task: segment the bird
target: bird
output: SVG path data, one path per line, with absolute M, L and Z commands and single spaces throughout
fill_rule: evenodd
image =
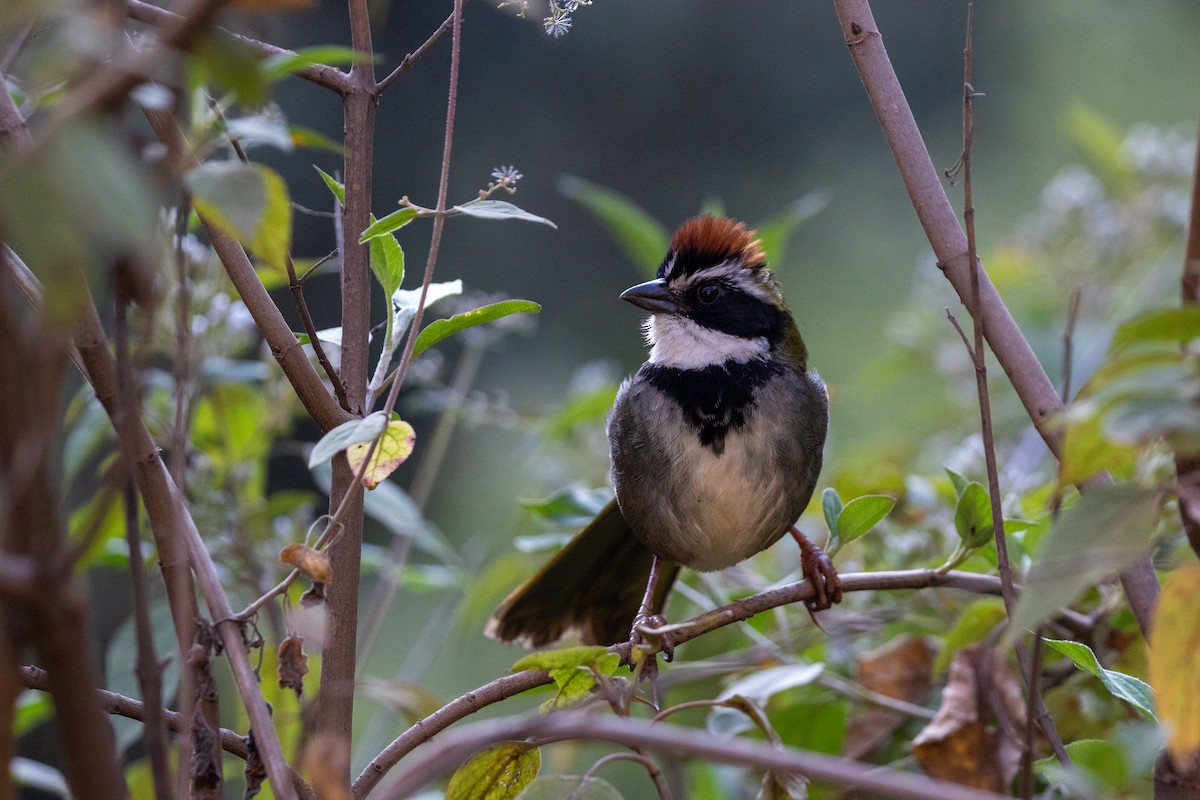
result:
M 619 297 L 650 313 L 645 325 L 649 358 L 618 390 L 607 426 L 615 498 L 532 577 L 506 596 L 486 624 L 485 633 L 492 638 L 538 648 L 573 634 L 586 644 L 610 645 L 637 637 L 636 624 L 661 620 L 668 593 L 682 566 L 706 572 L 727 568 L 765 550 L 790 531 L 800 547 L 803 573 L 816 589 L 809 611 L 822 610 L 841 600 L 841 584 L 829 558 L 794 525 L 812 497 L 821 468 L 830 411 L 825 383 L 808 364 L 808 352 L 755 231 L 729 217 L 705 215 L 686 220 L 674 233 L 655 279 L 628 288 Z

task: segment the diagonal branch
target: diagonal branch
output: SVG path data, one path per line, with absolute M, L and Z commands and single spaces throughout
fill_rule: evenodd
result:
M 328 430 L 349 419 L 350 415 L 337 404 L 310 363 L 306 354 L 256 273 L 245 251 L 238 242 L 201 215 L 209 241 L 279 364 L 308 413 L 323 430 Z M 146 109 L 145 114 L 156 134 L 167 147 L 180 171 L 199 164 L 188 152 L 183 133 L 174 117 L 163 111 Z
M 488 744 L 505 740 L 522 740 L 532 737 L 543 743 L 571 740 L 597 741 L 668 752 L 718 762 L 801 774 L 810 779 L 841 785 L 896 800 L 1005 800 L 1004 795 L 838 757 L 742 739 L 731 739 L 692 729 L 661 723 L 650 723 L 633 718 L 601 717 L 589 713 L 568 711 L 555 714 L 472 723 L 422 752 L 421 758 L 382 797 L 391 799 L 410 797 L 435 778 L 462 763 L 466 758 Z
M 318 64 L 307 67 L 294 73 L 297 76 L 341 94 L 345 94 L 349 86 L 348 76 L 340 70 L 331 66 Z M 174 23 L 180 17 L 177 13 L 140 0 L 125 0 L 127 12 L 131 19 L 161 28 Z M 263 57 L 296 55 L 292 51 L 215 26 L 215 32 L 250 47 Z
M 903 179 L 911 201 L 940 266 L 966 307 L 970 308 L 972 272 L 966 237 L 931 161 L 923 139 L 889 59 L 867 0 L 833 0 L 845 40 Z M 979 290 L 979 319 L 983 333 L 1040 435 L 1057 458 L 1061 452 L 1061 433 L 1051 423 L 1063 407 L 1059 395 L 983 268 L 978 270 Z M 1133 612 L 1144 635 L 1150 631 L 1160 587 L 1150 559 L 1145 557 L 1120 576 Z

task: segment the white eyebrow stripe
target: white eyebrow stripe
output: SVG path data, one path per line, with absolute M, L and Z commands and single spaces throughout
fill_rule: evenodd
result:
M 739 290 L 765 302 L 774 303 L 773 296 L 758 278 L 755 272 L 742 266 L 740 261 L 730 259 L 700 270 L 685 277 L 670 279 L 672 284 L 679 283 L 678 289 L 682 290 L 685 285 L 707 280 L 722 280 Z

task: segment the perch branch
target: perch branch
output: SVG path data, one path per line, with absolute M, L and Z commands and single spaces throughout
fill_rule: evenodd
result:
M 551 682 L 546 670 L 520 672 L 497 679 L 454 700 L 429 716 L 417 722 L 392 742 L 370 762 L 354 782 L 353 796 L 360 800 L 369 794 L 389 770 L 414 749 L 454 723 L 496 702 Z M 907 571 L 852 573 L 841 576 L 843 591 L 897 590 L 945 587 L 985 594 L 1000 595 L 1000 580 L 996 576 L 956 571 L 944 573 L 923 569 Z M 750 596 L 697 616 L 683 623 L 671 626 L 673 641 L 678 645 L 711 631 L 746 619 L 769 609 L 810 599 L 815 594 L 810 582 L 800 581 Z M 610 648 L 627 660 L 630 646 L 627 642 Z

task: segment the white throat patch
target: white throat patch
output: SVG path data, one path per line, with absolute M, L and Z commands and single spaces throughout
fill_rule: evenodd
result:
M 658 365 L 683 369 L 699 369 L 732 360 L 740 364 L 756 359 L 766 359 L 769 354 L 769 345 L 765 337 L 745 338 L 723 333 L 700 325 L 684 317 L 664 314 L 652 314 L 645 324 L 647 343 L 652 346 L 648 360 Z

